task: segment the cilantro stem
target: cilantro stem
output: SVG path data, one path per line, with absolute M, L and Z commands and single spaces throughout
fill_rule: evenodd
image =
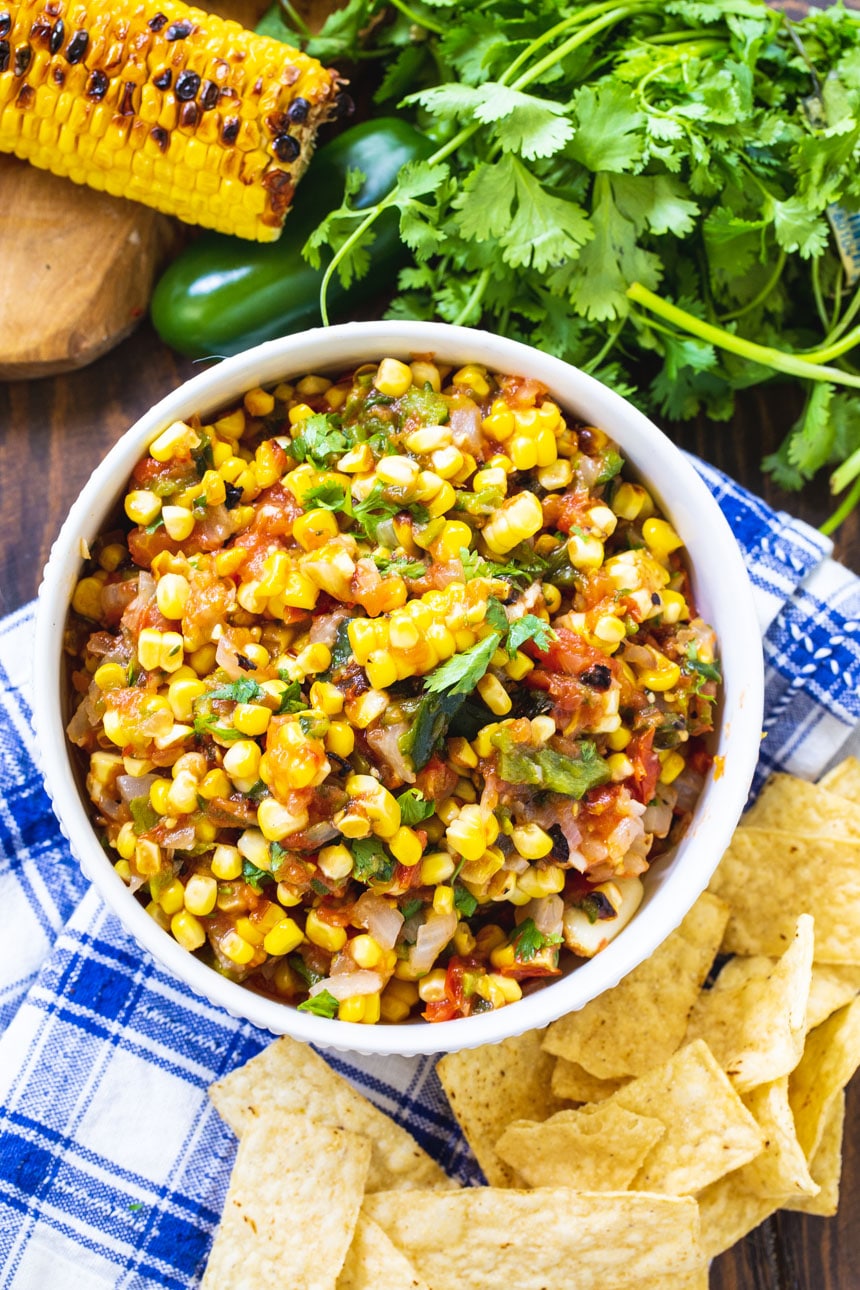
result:
M 550 51 L 535 65 L 513 82 L 512 89 L 521 90 L 532 83 L 582 45 L 586 44 L 595 36 L 624 18 L 636 13 L 645 12 L 654 5 L 634 3 L 620 6 L 612 9 L 571 36 L 555 49 Z
M 464 325 L 468 320 L 475 306 L 480 304 L 490 280 L 490 268 L 485 268 L 478 278 L 468 298 L 454 320 L 453 325 Z
M 834 532 L 855 508 L 860 502 L 860 478 L 858 478 L 850 491 L 837 509 L 820 527 L 820 532 L 827 537 Z
M 814 301 L 822 326 L 826 330 L 829 321 L 822 291 L 820 275 L 820 256 L 815 256 L 812 261 L 811 270 L 811 282 Z
M 582 370 L 588 373 L 593 372 L 602 362 L 614 346 L 627 321 L 627 317 L 619 317 L 610 329 L 608 337 L 595 356 L 583 364 Z
M 719 327 L 706 322 L 664 300 L 638 282 L 634 282 L 627 290 L 627 297 L 645 309 L 677 327 L 717 347 L 747 360 L 786 374 L 810 380 L 824 380 L 860 389 L 860 378 L 833 367 L 818 364 L 805 358 L 747 340 Z
M 733 321 L 745 315 L 753 310 L 766 299 L 774 289 L 782 274 L 786 259 L 786 251 L 780 250 L 773 272 L 756 296 L 744 306 L 730 313 L 722 315 L 719 320 L 722 323 Z
M 419 17 L 403 0 L 390 0 L 391 4 L 413 23 L 418 26 L 439 35 L 445 35 L 444 28 L 428 18 Z
M 505 85 L 509 84 L 511 77 L 550 41 L 574 26 L 578 27 L 584 22 L 617 7 L 617 0 L 604 0 L 604 2 L 589 5 L 555 25 L 530 42 L 513 61 L 499 78 L 499 83 Z M 637 6 L 632 3 L 629 7 L 631 11 Z
M 296 30 L 307 39 L 312 39 L 313 35 L 308 25 L 290 2 L 290 0 L 279 0 L 280 6 L 286 15 L 293 24 Z
M 833 473 L 830 481 L 832 493 L 840 493 L 860 475 L 860 449 L 856 449 Z

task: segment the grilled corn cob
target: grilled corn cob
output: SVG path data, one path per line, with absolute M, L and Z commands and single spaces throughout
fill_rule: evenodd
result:
M 273 241 L 279 234 L 299 178 L 309 158 L 316 126 L 329 115 L 337 94 L 337 75 L 294 49 L 174 0 L 86 0 L 0 0 L 0 149 L 91 188 L 137 200 L 186 221 L 255 240 Z

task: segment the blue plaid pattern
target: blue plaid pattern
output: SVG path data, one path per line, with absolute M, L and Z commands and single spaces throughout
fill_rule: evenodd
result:
M 36 767 L 29 711 L 32 605 L 0 622 L 0 907 L 6 953 L 0 965 L 0 1286 L 36 1290 L 52 1284 L 83 1290 L 185 1290 L 198 1283 L 226 1192 L 236 1141 L 208 1104 L 206 1086 L 258 1052 L 271 1037 L 199 1000 L 138 949 L 81 876 L 54 819 Z M 808 526 L 774 511 L 715 470 L 696 463 L 739 539 L 755 589 L 767 662 L 765 731 L 757 782 L 775 768 L 814 777 L 831 761 L 860 721 L 860 581 L 829 559 L 830 544 Z M 481 1176 L 451 1117 L 431 1059 L 380 1059 L 326 1055 L 331 1064 L 409 1131 L 452 1175 L 467 1184 Z

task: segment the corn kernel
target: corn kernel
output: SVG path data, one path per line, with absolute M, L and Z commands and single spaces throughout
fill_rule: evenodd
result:
M 431 519 L 438 518 L 446 514 L 456 503 L 456 493 L 453 486 L 445 479 L 435 496 L 426 505 L 426 509 Z
M 214 428 L 221 436 L 233 440 L 240 439 L 245 430 L 247 424 L 243 408 L 238 408 L 226 416 L 221 418 L 214 423 Z
M 353 938 L 349 943 L 349 952 L 360 968 L 373 969 L 381 963 L 383 956 L 383 949 L 372 935 L 362 933 Z
M 332 953 L 336 953 L 343 949 L 347 941 L 347 931 L 342 927 L 325 922 L 320 916 L 318 910 L 310 910 L 306 919 L 305 934 L 308 940 L 314 944 Z
M 596 622 L 593 629 L 593 635 L 599 640 L 607 644 L 617 644 L 626 638 L 626 628 L 624 622 L 615 615 L 603 614 Z
M 452 877 L 456 867 L 453 857 L 447 852 L 439 852 L 427 854 L 421 862 L 421 884 L 427 886 L 434 886 L 445 882 Z
M 686 765 L 685 758 L 678 752 L 672 749 L 663 761 L 659 778 L 661 783 L 666 784 L 671 784 L 683 771 Z
M 374 380 L 374 385 L 380 393 L 396 398 L 405 394 L 412 384 L 412 373 L 410 368 L 405 364 L 393 358 L 386 358 L 379 364 Z
M 436 561 L 445 562 L 458 558 L 462 549 L 468 549 L 472 543 L 473 533 L 469 526 L 461 521 L 446 521 L 444 526 L 439 536 L 432 545 L 431 551 Z
M 166 794 L 167 813 L 171 815 L 190 814 L 198 809 L 197 793 L 198 783 L 197 777 L 187 772 L 182 772 L 175 777 Z
M 164 526 L 168 536 L 177 541 L 183 541 L 191 535 L 194 527 L 195 519 L 191 510 L 185 507 L 173 505 L 165 505 L 162 510 L 162 514 L 164 521 Z
M 355 995 L 340 1001 L 337 1014 L 338 1020 L 353 1023 L 358 1023 L 364 1020 L 365 1004 L 365 996 Z
M 515 434 L 511 439 L 508 445 L 508 451 L 516 470 L 529 470 L 537 466 L 538 446 L 534 438 L 523 434 Z
M 364 666 L 367 677 L 372 687 L 377 690 L 384 690 L 395 684 L 398 678 L 397 667 L 394 658 L 388 650 L 373 650 Z
M 355 700 L 350 701 L 345 704 L 345 714 L 353 726 L 359 729 L 365 729 L 385 711 L 389 703 L 389 696 L 382 691 L 371 689 L 362 694 Z
M 486 398 L 490 392 L 490 388 L 484 369 L 474 364 L 468 364 L 455 372 L 452 378 L 452 383 L 460 388 L 470 390 L 480 399 Z
M 134 524 L 146 526 L 150 524 L 158 517 L 162 510 L 162 499 L 154 493 L 148 490 L 131 490 L 125 497 L 124 507 L 126 515 Z
M 318 867 L 323 874 L 334 882 L 338 882 L 349 875 L 353 868 L 353 856 L 347 847 L 341 843 L 325 847 L 318 853 L 317 860 Z
M 419 464 L 407 457 L 400 455 L 384 456 L 376 463 L 376 474 L 378 479 L 384 483 L 407 489 L 411 489 L 416 485 L 420 471 Z
M 242 856 L 237 847 L 225 844 L 219 844 L 213 851 L 210 864 L 213 875 L 220 880 L 229 881 L 240 877 L 243 870 L 243 861 Z
M 125 546 L 120 543 L 110 543 L 103 547 L 99 553 L 98 560 L 101 569 L 111 573 L 116 570 L 128 559 L 128 552 Z
M 93 679 L 98 688 L 102 691 L 126 687 L 128 680 L 126 668 L 117 663 L 107 663 L 100 666 L 93 675 Z
M 237 703 L 232 712 L 232 722 L 235 729 L 248 736 L 257 736 L 265 733 L 271 718 L 271 711 L 266 707 L 259 704 L 253 704 Z
M 255 417 L 266 417 L 274 410 L 275 402 L 273 395 L 258 387 L 247 392 L 243 400 L 244 406 L 249 415 Z
M 185 907 L 189 913 L 198 916 L 206 916 L 214 910 L 217 896 L 217 882 L 215 878 L 204 874 L 193 874 L 188 880 L 185 887 L 184 896 Z
M 448 885 L 440 885 L 435 888 L 433 898 L 433 908 L 435 913 L 440 914 L 448 914 L 454 911 L 454 888 Z
M 174 878 L 167 886 L 162 889 L 158 898 L 158 903 L 167 915 L 172 916 L 184 908 L 185 900 L 185 889 L 182 883 L 178 878 Z M 197 912 L 191 909 L 192 913 Z
M 389 840 L 388 845 L 392 853 L 399 862 L 408 867 L 412 867 L 419 863 L 423 853 L 423 849 L 420 839 L 414 830 L 406 826 L 400 826 Z
M 333 538 L 338 537 L 339 529 L 336 517 L 332 512 L 323 510 L 313 510 L 296 518 L 293 524 L 293 536 L 305 551 L 312 551 L 322 546 Z
M 405 440 L 405 446 L 411 452 L 421 455 L 426 455 L 443 448 L 451 443 L 451 431 L 448 426 L 437 425 L 433 426 L 426 426 L 412 432 Z
M 495 715 L 504 715 L 512 709 L 512 700 L 498 679 L 492 673 L 488 673 L 477 683 L 477 689 L 484 702 Z
M 539 859 L 549 854 L 553 848 L 553 839 L 540 826 L 533 824 L 526 824 L 514 828 L 511 836 L 514 846 L 521 856 L 530 860 Z
M 263 943 L 263 947 L 266 953 L 273 956 L 281 956 L 291 953 L 305 940 L 304 934 L 298 924 L 291 918 L 281 918 L 266 934 Z
M 676 532 L 667 521 L 657 518 L 649 518 L 643 523 L 642 532 L 645 543 L 658 559 L 665 560 L 669 554 L 683 546 L 683 542 Z
M 485 526 L 482 535 L 488 547 L 494 554 L 505 555 L 522 541 L 538 532 L 543 525 L 543 511 L 539 500 L 532 492 L 524 491 L 513 497 L 505 500 L 498 511 L 493 514 Z
M 518 650 L 513 659 L 506 659 L 504 663 L 504 669 L 507 675 L 513 680 L 518 681 L 523 679 L 535 666 L 534 662 L 526 655 L 521 651 Z
M 129 821 L 121 826 L 115 845 L 116 849 L 123 860 L 129 860 L 134 856 L 137 843 L 137 839 L 134 830 L 133 824 Z
M 517 885 L 520 891 L 532 899 L 538 899 L 545 896 L 562 892 L 565 881 L 565 871 L 558 866 L 554 865 L 548 865 L 543 868 L 532 866 L 517 878 Z
M 620 485 L 614 494 L 612 505 L 614 511 L 621 519 L 632 520 L 653 513 L 653 503 L 648 492 L 641 485 L 625 482 Z
M 185 949 L 192 952 L 202 947 L 206 940 L 206 934 L 203 926 L 193 914 L 186 910 L 181 910 L 173 915 L 170 921 L 170 930 L 176 940 Z
M 418 992 L 421 999 L 424 1003 L 440 1002 L 446 998 L 446 972 L 442 969 L 434 969 L 421 978 L 418 984 Z
M 261 753 L 257 744 L 249 740 L 239 740 L 230 747 L 225 754 L 223 760 L 224 769 L 234 782 L 237 778 L 242 779 L 256 778 L 258 774 Z
M 638 670 L 638 682 L 646 689 L 655 692 L 665 692 L 677 685 L 681 675 L 679 666 L 664 656 L 658 654 L 654 668 Z
M 327 671 L 331 664 L 331 649 L 321 642 L 307 645 L 296 657 L 296 663 L 305 675 Z
M 254 957 L 255 947 L 235 931 L 231 930 L 220 940 L 220 948 L 223 954 L 238 966 L 246 966 Z
M 348 722 L 331 722 L 325 737 L 325 746 L 327 751 L 339 757 L 346 758 L 350 756 L 354 749 L 355 741 L 355 734 Z

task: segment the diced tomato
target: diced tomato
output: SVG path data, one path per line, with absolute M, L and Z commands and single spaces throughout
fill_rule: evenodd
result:
M 416 786 L 428 801 L 441 801 L 450 796 L 459 779 L 456 770 L 444 763 L 438 755 L 434 755 L 427 764 L 418 774 L 416 780 Z
M 527 642 L 524 648 L 532 657 L 538 660 L 547 671 L 562 673 L 569 676 L 579 676 L 597 663 L 608 667 L 613 678 L 617 680 L 620 670 L 619 661 L 591 644 L 576 633 L 564 627 L 557 627 L 557 640 L 550 641 L 547 650 L 539 650 L 534 641 Z
M 439 1021 L 450 1020 L 456 1017 L 468 1015 L 466 998 L 463 987 L 463 978 L 466 971 L 474 972 L 480 969 L 476 959 L 454 956 L 449 962 L 446 973 L 445 990 L 445 998 L 428 1004 L 423 1015 L 427 1021 Z
M 641 802 L 646 804 L 653 798 L 660 773 L 660 761 L 653 749 L 654 728 L 650 728 L 643 734 L 634 736 L 625 752 L 633 766 L 633 783 L 632 794 Z
M 128 547 L 131 558 L 138 567 L 150 569 L 154 558 L 163 551 L 168 551 L 174 554 L 180 550 L 180 543 L 171 538 L 163 527 L 159 528 L 152 533 L 147 532 L 145 528 L 139 526 L 131 530 L 128 536 Z

